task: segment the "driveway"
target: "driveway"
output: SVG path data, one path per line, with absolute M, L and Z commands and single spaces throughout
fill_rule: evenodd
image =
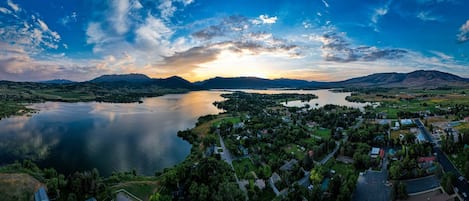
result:
M 408 180 L 403 181 L 406 185 L 408 194 L 412 194 L 420 192 L 426 191 L 437 188 L 440 186 L 440 183 L 438 179 L 435 175 L 431 175 L 426 177 Z
M 391 186 L 386 184 L 388 176 L 387 163 L 388 162 L 386 158 L 383 159 L 382 167 L 381 171 L 366 171 L 364 174 L 359 176 L 357 183 L 357 187 L 352 197 L 352 201 L 389 201 L 391 198 Z

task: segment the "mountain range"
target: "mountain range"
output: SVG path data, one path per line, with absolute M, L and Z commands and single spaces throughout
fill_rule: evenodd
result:
M 432 70 L 420 70 L 407 73 L 378 73 L 346 80 L 333 82 L 321 82 L 282 78 L 278 79 L 269 79 L 253 77 L 229 77 L 231 78 L 217 77 L 201 81 L 192 83 L 180 77 L 176 76 L 165 78 L 151 78 L 143 74 L 103 75 L 85 82 L 100 84 L 111 83 L 154 84 L 166 88 L 183 88 L 195 90 L 200 89 L 254 89 L 277 88 L 327 88 L 350 87 L 395 87 L 418 88 L 432 88 L 448 86 L 469 86 L 469 79 L 460 77 L 456 75 L 444 72 Z M 74 82 L 67 80 L 52 80 L 50 81 L 42 81 L 42 83 L 57 84 L 66 84 Z

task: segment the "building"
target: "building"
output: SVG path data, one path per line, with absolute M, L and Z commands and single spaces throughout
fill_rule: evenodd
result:
M 401 125 L 412 125 L 413 123 L 414 122 L 410 119 L 401 119 L 400 122 Z
M 427 141 L 427 140 L 423 134 L 421 133 L 419 133 L 416 137 L 417 142 L 419 143 L 423 143 Z
M 293 166 L 297 164 L 299 162 L 295 159 L 291 159 L 291 160 L 287 162 L 279 168 L 280 170 L 284 171 L 288 171 L 292 170 Z
M 34 196 L 35 201 L 50 201 L 48 197 L 44 187 L 40 187 L 36 192 Z
M 380 152 L 380 148 L 372 147 L 372 149 L 370 153 L 372 159 L 373 158 L 377 158 L 379 156 Z
M 257 179 L 255 182 L 255 184 L 258 188 L 262 190 L 263 189 L 266 187 L 265 181 L 262 179 Z

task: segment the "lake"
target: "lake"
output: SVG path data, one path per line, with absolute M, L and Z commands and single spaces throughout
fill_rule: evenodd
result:
M 12 117 L 0 120 L 0 163 L 5 164 L 24 159 L 31 159 L 42 167 L 52 167 L 65 174 L 97 168 L 103 176 L 108 176 L 114 171 L 128 171 L 134 169 L 140 174 L 152 175 L 157 171 L 174 165 L 184 160 L 190 151 L 191 145 L 177 136 L 177 131 L 194 127 L 198 117 L 209 114 L 215 114 L 222 112 L 211 103 L 224 99 L 219 95 L 230 92 L 222 91 L 197 91 L 184 94 L 173 94 L 150 98 L 145 98 L 141 104 L 134 103 L 126 104 L 88 102 L 73 103 L 51 102 L 33 104 L 29 107 L 39 110 L 31 116 Z M 269 93 L 313 93 L 320 97 L 307 103 L 313 107 L 327 104 L 335 104 L 362 107 L 367 104 L 350 103 L 344 98 L 351 93 L 334 93 L 327 90 L 314 90 L 310 91 L 296 90 L 241 90 L 246 92 Z M 299 101 L 290 101 L 286 106 L 299 106 L 306 104 Z
M 370 105 L 370 103 L 366 103 L 350 102 L 345 99 L 346 97 L 351 95 L 351 92 L 333 92 L 329 90 L 325 89 L 317 90 L 287 90 L 289 89 L 280 90 L 276 89 L 260 90 L 246 89 L 248 90 L 226 90 L 229 91 L 241 91 L 251 93 L 275 94 L 284 93 L 312 94 L 318 95 L 318 99 L 313 99 L 307 102 L 301 101 L 288 101 L 287 103 L 283 103 L 284 106 L 291 107 L 302 107 L 308 104 L 313 108 L 318 108 L 328 104 L 331 104 L 351 107 L 358 108 L 362 111 L 365 106 Z
M 69 173 L 79 170 L 90 170 L 96 167 L 102 175 L 109 175 L 114 171 L 125 171 L 136 169 L 139 174 L 153 175 L 155 171 L 172 166 L 184 160 L 190 151 L 191 145 L 177 136 L 177 131 L 194 127 L 198 117 L 207 114 L 216 114 L 220 112 L 212 103 L 224 99 L 219 95 L 223 92 L 209 91 L 200 91 L 184 94 L 174 94 L 144 99 L 143 104 L 123 104 L 90 102 L 84 103 L 72 103 L 50 102 L 34 104 L 30 107 L 40 111 L 30 117 L 14 117 L 0 120 L 0 161 L 5 164 L 20 159 L 33 159 L 42 167 L 53 167 L 60 172 Z

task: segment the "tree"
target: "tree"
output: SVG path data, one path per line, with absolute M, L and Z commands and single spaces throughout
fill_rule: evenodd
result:
M 444 174 L 443 175 L 441 181 L 441 185 L 448 194 L 450 194 L 454 193 L 453 188 L 453 183 L 455 179 L 455 177 L 453 173 L 452 172 L 448 172 Z
M 311 170 L 310 175 L 310 179 L 314 185 L 318 185 L 323 179 L 325 172 L 323 167 L 321 166 L 317 166 Z
M 161 195 L 161 194 L 157 192 L 157 193 L 154 194 L 150 196 L 149 201 L 170 201 L 173 199 L 170 196 L 166 195 Z
M 464 176 L 467 178 L 469 178 L 469 161 L 466 161 L 464 167 Z
M 403 182 L 399 181 L 398 181 L 394 183 L 393 188 L 393 197 L 399 199 L 407 199 L 408 195 L 406 190 L 406 186 Z

